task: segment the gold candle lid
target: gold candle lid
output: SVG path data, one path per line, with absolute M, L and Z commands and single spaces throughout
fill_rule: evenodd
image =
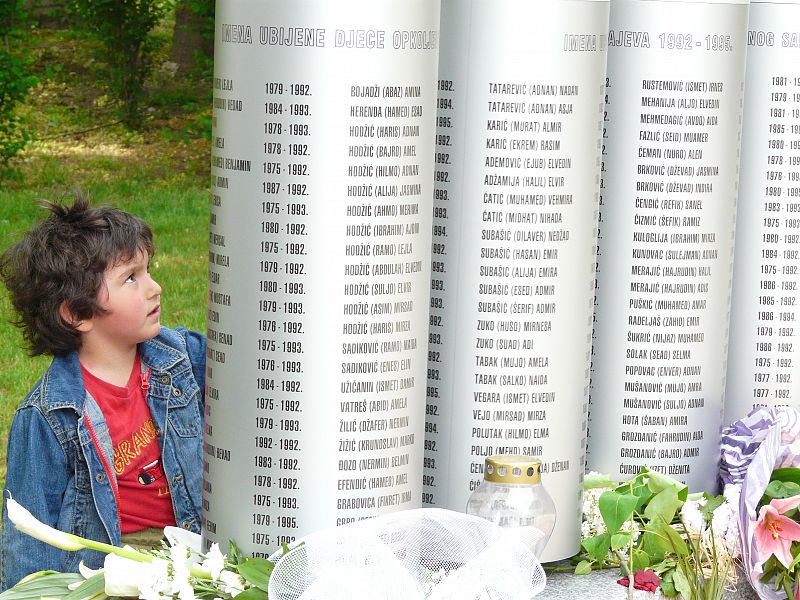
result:
M 507 484 L 538 484 L 541 480 L 540 471 L 542 463 L 540 459 L 529 456 L 510 454 L 491 455 L 485 459 L 484 478 L 488 482 Z

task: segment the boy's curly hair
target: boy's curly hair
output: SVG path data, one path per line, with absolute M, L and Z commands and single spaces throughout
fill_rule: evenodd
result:
M 141 251 L 152 257 L 154 250 L 151 230 L 144 220 L 116 208 L 105 206 L 91 207 L 87 197 L 78 194 L 71 206 L 42 200 L 42 207 L 51 214 L 38 223 L 16 244 L 5 251 L 0 258 L 0 277 L 10 292 L 10 299 L 18 317 L 14 322 L 22 331 L 32 356 L 44 354 L 63 354 L 79 349 L 81 344 L 80 333 L 72 323 L 62 318 L 60 309 L 63 303 L 75 320 L 88 319 L 104 312 L 98 303 L 98 295 L 103 284 L 104 272 L 119 262 L 132 259 Z

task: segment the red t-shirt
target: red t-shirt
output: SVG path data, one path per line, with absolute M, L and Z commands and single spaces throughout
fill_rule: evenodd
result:
M 162 527 L 175 524 L 174 511 L 167 481 L 162 468 L 157 431 L 145 398 L 145 386 L 141 371 L 140 359 L 138 353 L 129 380 L 125 388 L 113 385 L 94 376 L 82 366 L 85 387 L 98 404 L 107 422 L 113 446 L 113 468 L 117 477 L 121 533 L 129 533 L 152 527 Z

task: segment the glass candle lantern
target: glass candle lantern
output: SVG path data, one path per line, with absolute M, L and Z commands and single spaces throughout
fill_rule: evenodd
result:
M 486 519 L 502 527 L 515 528 L 515 532 L 521 538 L 537 557 L 541 556 L 555 525 L 556 513 L 554 502 L 543 486 L 541 480 L 541 460 L 532 457 L 521 455 L 494 455 L 486 458 L 484 468 L 484 480 L 471 495 L 468 501 L 466 512 Z

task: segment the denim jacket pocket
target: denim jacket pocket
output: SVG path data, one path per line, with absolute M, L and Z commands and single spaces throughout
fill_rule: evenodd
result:
M 201 398 L 201 392 L 195 380 L 191 369 L 187 363 L 187 367 L 176 372 L 162 372 L 151 375 L 150 394 L 154 402 L 151 406 L 151 411 L 156 410 L 161 412 L 161 418 L 156 420 L 164 422 L 180 437 L 194 437 L 200 435 L 202 428 L 202 418 L 200 410 Z

